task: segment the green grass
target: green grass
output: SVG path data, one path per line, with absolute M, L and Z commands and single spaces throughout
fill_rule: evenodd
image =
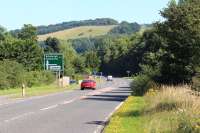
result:
M 105 129 L 104 133 L 152 133 L 161 133 L 159 132 L 166 133 L 171 133 L 173 132 L 171 128 L 168 128 L 172 126 L 177 118 L 175 114 L 173 112 L 167 111 L 152 113 L 145 113 L 145 109 L 147 106 L 146 102 L 144 97 L 136 97 L 130 96 L 126 101 L 124 105 L 112 116 L 108 125 Z
M 141 97 L 137 97 L 131 96 L 127 99 L 124 105 L 112 116 L 109 124 L 105 129 L 104 133 L 200 133 L 200 97 L 194 96 L 187 92 L 190 91 L 190 86 L 162 86 L 159 91 L 152 90 L 148 92 L 145 96 Z
M 112 117 L 109 124 L 105 129 L 105 133 L 140 133 L 144 132 L 144 124 L 145 120 L 143 116 L 140 114 L 145 106 L 145 102 L 143 97 L 136 97 L 130 96 L 122 106 Z
M 69 86 L 62 88 L 63 87 L 59 87 L 54 83 L 50 85 L 45 85 L 35 86 L 30 88 L 26 88 L 26 96 L 24 97 L 38 96 L 50 94 L 58 92 L 61 92 L 69 90 L 79 89 L 80 87 L 80 85 L 78 84 L 69 85 Z M 22 96 L 22 89 L 20 88 L 12 88 L 10 89 L 6 89 L 0 90 L 0 96 L 4 96 L 7 95 L 12 98 L 21 98 Z M 98 78 L 97 78 L 95 79 L 97 83 L 102 82 L 104 82 Z
M 63 88 L 59 87 L 56 87 L 58 86 L 53 84 L 51 85 L 42 85 L 37 87 L 27 88 L 26 89 L 26 97 L 37 96 L 45 95 L 58 92 L 63 92 L 63 91 L 76 89 L 80 86 L 77 84 L 71 85 L 67 87 Z M 0 90 L 0 95 L 8 95 L 13 98 L 18 98 L 22 97 L 22 89 L 20 88 L 16 88 L 12 89 L 8 89 Z
M 47 39 L 49 37 L 55 37 L 61 40 L 75 39 L 79 38 L 90 37 L 94 37 L 104 35 L 108 33 L 109 31 L 115 27 L 117 26 L 115 25 L 110 25 L 106 26 L 82 26 L 74 28 L 61 31 L 51 33 L 43 35 L 39 35 L 38 38 L 39 41 L 43 41 Z

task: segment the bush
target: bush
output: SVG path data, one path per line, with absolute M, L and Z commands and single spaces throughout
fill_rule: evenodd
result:
M 77 74 L 73 76 L 76 81 L 81 80 L 85 79 L 84 78 L 84 76 L 82 75 Z
M 151 67 L 147 65 L 143 65 L 142 67 L 141 65 L 142 71 L 142 72 L 138 74 L 138 75 L 133 78 L 133 82 L 131 83 L 132 95 L 138 96 L 142 96 L 147 92 L 148 92 L 149 89 L 156 84 L 154 79 L 155 78 L 159 75 L 159 69 L 154 69 Z
M 133 82 L 131 83 L 132 95 L 137 96 L 142 96 L 150 89 L 152 84 L 153 84 L 153 82 L 149 76 L 144 74 L 140 74 L 138 75 L 133 78 Z
M 196 76 L 193 76 L 192 81 L 192 89 L 196 91 L 199 91 L 200 93 L 200 72 L 198 72 L 194 75 Z
M 20 64 L 15 61 L 5 60 L 1 61 L 0 62 L 0 89 L 4 89 L 16 87 L 22 86 L 21 85 L 24 79 L 24 76 L 23 78 L 25 71 L 23 65 Z
M 196 91 L 200 91 L 200 76 L 194 76 L 192 79 L 192 89 Z
M 48 71 L 30 71 L 32 72 L 27 72 L 25 76 L 26 81 L 25 79 L 26 84 L 28 87 L 37 86 L 43 84 L 48 84 L 52 83 L 55 79 L 55 77 L 53 73 Z
M 4 60 L 2 61 L 0 61 L 0 89 L 6 89 L 10 88 L 21 87 L 22 83 L 24 83 L 29 87 L 33 86 L 37 86 L 41 84 L 49 84 L 53 82 L 55 78 L 53 74 L 51 72 L 47 71 L 34 71 L 28 72 L 24 69 L 23 65 L 16 62 L 17 61 Z

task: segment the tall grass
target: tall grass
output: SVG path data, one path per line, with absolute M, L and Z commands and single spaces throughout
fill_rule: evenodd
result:
M 147 104 L 146 108 L 144 110 L 144 115 L 145 115 L 149 116 L 149 121 L 147 125 L 146 123 L 146 132 L 155 132 L 155 133 L 159 132 L 180 133 L 200 133 L 200 97 L 195 96 L 191 94 L 191 87 L 187 85 L 184 85 L 180 86 L 163 86 L 159 87 L 159 91 L 156 91 L 152 90 L 147 93 L 145 97 Z M 158 88 L 153 88 L 156 90 L 158 90 Z

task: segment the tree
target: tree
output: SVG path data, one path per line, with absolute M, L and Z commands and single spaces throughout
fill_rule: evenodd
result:
M 75 69 L 73 65 L 74 61 L 76 58 L 77 54 L 75 50 L 73 48 L 70 43 L 62 41 L 61 40 L 60 49 L 60 54 L 61 52 L 64 56 L 64 63 L 65 69 L 64 71 L 65 75 L 70 76 L 74 75 L 75 73 Z
M 79 56 L 78 56 L 74 59 L 73 64 L 73 65 L 75 69 L 75 73 L 84 73 L 85 67 L 85 59 L 83 57 Z
M 110 34 L 132 34 L 138 32 L 141 28 L 141 26 L 137 23 L 129 23 L 125 21 L 124 21 L 120 23 L 120 25 L 114 28 L 110 31 Z
M 170 4 L 168 8 L 164 9 L 161 13 L 161 14 L 165 19 L 166 21 L 157 24 L 156 29 L 157 27 L 158 34 L 164 39 L 162 40 L 167 40 L 165 43 L 165 53 L 162 58 L 162 63 L 161 70 L 163 81 L 167 81 L 172 83 L 187 82 L 191 81 L 191 77 L 195 72 L 195 66 L 198 66 L 200 61 L 199 59 L 200 51 L 199 53 L 200 47 L 200 11 L 200 4 L 198 0 L 183 0 L 176 4 L 173 2 Z
M 52 38 L 53 37 L 48 37 L 45 42 L 45 52 L 54 52 L 52 53 L 56 52 L 54 53 L 59 53 L 60 49 L 59 47 L 60 43 L 58 39 L 54 37 Z
M 100 61 L 99 57 L 98 57 L 96 52 L 92 51 L 90 52 L 85 53 L 85 57 L 84 55 L 85 59 L 85 63 L 86 67 L 90 69 L 92 71 L 98 71 L 100 65 Z
M 0 41 L 3 41 L 5 39 L 5 35 L 6 29 L 4 27 L 0 26 Z
M 32 41 L 28 40 L 23 40 L 14 38 L 8 35 L 6 36 L 5 37 L 5 42 L 4 40 L 1 44 L 0 42 L 0 60 L 8 59 L 17 61 L 19 63 L 23 64 L 26 69 L 29 70 L 33 70 L 40 69 L 42 66 L 42 57 L 43 53 L 41 48 L 39 45 Z
M 19 32 L 17 36 L 19 39 L 26 40 L 30 40 L 36 42 L 37 42 L 37 31 L 36 27 L 35 27 L 30 24 L 25 24 L 24 27 L 23 26 L 20 32 Z

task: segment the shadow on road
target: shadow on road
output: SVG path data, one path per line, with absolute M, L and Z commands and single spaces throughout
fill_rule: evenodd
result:
M 83 100 L 89 100 L 104 101 L 112 101 L 121 102 L 125 100 L 130 94 L 131 93 L 130 89 L 126 89 L 127 87 L 124 87 L 125 89 L 113 90 L 114 91 L 104 93 L 99 95 L 94 95 L 86 98 Z
M 103 121 L 92 121 L 90 122 L 85 123 L 87 124 L 98 125 L 102 125 L 103 126 L 107 125 L 107 122 Z
M 128 88 L 130 91 L 130 87 L 118 87 L 121 88 Z
M 83 99 L 86 100 L 91 100 L 104 101 L 113 101 L 120 102 L 125 100 L 125 98 L 115 97 L 112 98 L 108 97 L 104 98 L 106 97 L 91 97 Z

